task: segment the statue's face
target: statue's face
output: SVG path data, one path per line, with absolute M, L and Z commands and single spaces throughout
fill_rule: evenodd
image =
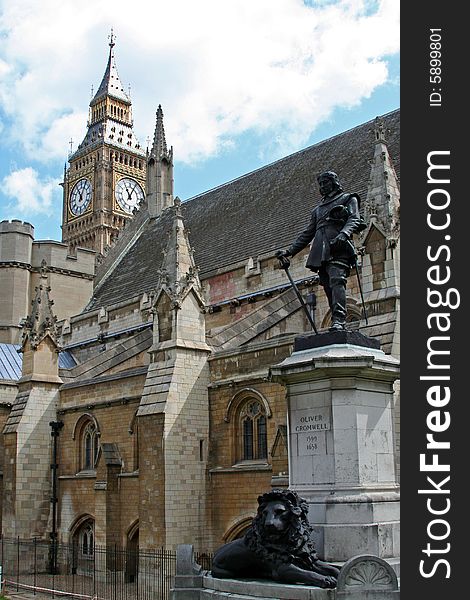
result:
M 264 532 L 269 536 L 278 536 L 288 529 L 290 518 L 290 511 L 287 505 L 280 501 L 272 501 L 267 503 L 262 512 Z
M 335 184 L 332 178 L 328 176 L 320 176 L 318 180 L 319 189 L 320 193 L 322 196 L 326 196 L 332 192 L 335 188 Z

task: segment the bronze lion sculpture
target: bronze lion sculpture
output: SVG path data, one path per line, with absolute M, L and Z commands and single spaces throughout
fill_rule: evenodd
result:
M 215 553 L 212 565 L 212 576 L 218 578 L 251 578 L 272 579 L 279 582 L 291 584 L 305 584 L 325 588 L 335 588 L 340 569 L 318 559 L 311 537 L 312 528 L 307 519 L 308 505 L 306 501 L 298 496 L 296 492 L 285 490 L 273 490 L 258 497 L 258 507 L 257 514 L 244 537 L 233 541 L 219 548 Z

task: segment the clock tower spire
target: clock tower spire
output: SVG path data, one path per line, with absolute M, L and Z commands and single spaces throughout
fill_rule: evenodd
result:
M 119 77 L 114 52 L 116 37 L 111 29 L 108 61 L 101 83 L 90 101 L 87 131 L 83 140 L 69 157 L 69 164 L 64 176 L 64 185 L 62 240 L 69 244 L 72 251 L 78 246 L 95 250 L 99 254 L 103 254 L 107 246 L 111 245 L 118 232 L 132 216 L 144 195 L 146 176 L 146 154 L 136 138 L 133 130 L 132 103 Z

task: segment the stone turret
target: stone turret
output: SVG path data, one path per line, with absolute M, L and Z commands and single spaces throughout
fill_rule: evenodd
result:
M 0 279 L 2 283 L 0 298 L 0 342 L 18 344 L 21 336 L 21 323 L 28 314 L 35 292 L 35 286 L 42 285 L 51 287 L 50 294 L 55 303 L 54 311 L 59 320 L 66 318 L 82 310 L 92 293 L 94 270 L 94 251 L 78 248 L 73 256 L 69 254 L 68 245 L 49 240 L 34 241 L 34 228 L 31 224 L 17 220 L 0 222 Z M 42 269 L 42 263 L 47 261 L 47 269 Z M 69 292 L 73 286 L 74 294 Z
M 167 208 L 173 205 L 173 150 L 172 146 L 168 151 L 165 135 L 163 120 L 163 111 L 159 104 L 156 115 L 156 124 L 152 149 L 149 154 L 147 160 L 147 184 L 146 195 L 150 217 L 157 217 Z
M 18 220 L 0 222 L 0 279 L 2 283 L 2 291 L 0 297 L 0 342 L 9 343 L 14 343 L 18 341 L 20 320 L 25 317 L 29 309 L 30 287 L 30 276 L 29 269 L 32 259 L 34 232 L 34 228 L 31 224 L 22 222 Z

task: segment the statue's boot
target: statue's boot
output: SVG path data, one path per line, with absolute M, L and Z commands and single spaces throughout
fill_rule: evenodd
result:
M 328 269 L 329 279 L 329 291 L 325 289 L 329 301 L 332 314 L 332 323 L 330 329 L 332 331 L 345 329 L 346 317 L 347 312 L 346 307 L 346 290 L 347 276 L 349 273 L 349 269 L 339 265 L 331 264 Z

